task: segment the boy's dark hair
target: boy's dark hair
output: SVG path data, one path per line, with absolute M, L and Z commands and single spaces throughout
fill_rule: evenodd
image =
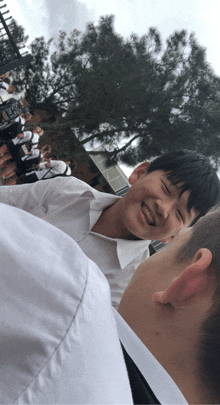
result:
M 6 77 L 5 79 L 2 79 L 4 82 L 10 85 L 11 83 L 11 82 L 10 78 Z
M 199 217 L 204 216 L 209 209 L 220 201 L 220 182 L 215 170 L 211 165 L 208 159 L 204 156 L 193 151 L 187 150 L 180 150 L 176 151 L 172 151 L 164 154 L 152 161 L 148 169 L 148 173 L 158 170 L 162 170 L 168 173 L 168 179 L 175 185 L 182 182 L 181 189 L 181 194 L 187 190 L 189 190 L 190 194 L 188 202 L 188 211 L 190 211 L 193 207 L 199 214 L 191 225 L 197 221 Z
M 74 165 L 74 160 L 71 158 L 65 160 L 70 162 L 69 167 L 75 166 Z

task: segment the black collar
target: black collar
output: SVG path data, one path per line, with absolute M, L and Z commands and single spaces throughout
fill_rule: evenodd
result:
M 133 400 L 134 404 L 160 404 L 160 403 L 151 389 L 147 382 L 138 368 L 134 362 L 128 354 L 125 349 L 121 343 L 122 348 L 128 374 L 132 393 Z

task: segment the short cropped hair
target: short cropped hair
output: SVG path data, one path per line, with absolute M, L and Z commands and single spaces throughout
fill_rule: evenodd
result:
M 25 99 L 20 99 L 19 101 L 21 102 L 22 106 L 22 107 L 26 107 L 28 105 L 28 101 Z
M 74 160 L 71 158 L 65 160 L 71 162 L 69 163 L 69 167 L 73 167 L 74 165 Z
M 10 85 L 11 83 L 11 82 L 10 78 L 6 77 L 3 79 L 2 79 L 4 82 Z
M 25 112 L 23 113 L 22 114 L 22 118 L 26 119 L 24 120 L 27 121 L 31 120 L 32 116 L 33 115 L 29 112 Z
M 187 241 L 178 251 L 175 259 L 177 262 L 186 261 L 193 258 L 197 251 L 201 248 L 208 248 L 212 253 L 212 261 L 209 268 L 215 271 L 215 283 L 213 295 L 212 304 L 198 334 L 197 345 L 197 374 L 199 379 L 207 394 L 208 402 L 214 404 L 220 404 L 220 324 L 220 203 L 214 207 L 192 227 L 192 233 Z
M 35 126 L 32 131 L 32 132 L 36 133 L 40 136 L 42 136 L 44 134 L 44 130 L 39 126 Z
M 215 170 L 210 163 L 208 158 L 193 151 L 182 149 L 184 150 L 173 151 L 163 154 L 151 162 L 151 163 L 148 169 L 148 173 L 158 170 L 164 170 L 168 175 L 168 179 L 175 185 L 182 183 L 180 186 L 181 190 L 181 194 L 187 190 L 189 190 L 190 194 L 188 202 L 188 211 L 190 211 L 193 207 L 199 214 L 191 225 L 197 221 L 199 217 L 204 216 L 209 209 L 220 201 L 220 182 Z
M 43 146 L 42 146 L 41 150 L 43 154 L 43 152 L 51 153 L 52 152 L 52 148 L 51 145 L 47 144 Z

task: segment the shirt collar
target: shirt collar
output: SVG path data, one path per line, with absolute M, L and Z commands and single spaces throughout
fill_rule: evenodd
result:
M 92 189 L 91 191 L 89 191 L 93 196 L 94 197 L 90 202 L 90 230 L 91 230 L 93 226 L 94 226 L 101 214 L 104 209 L 105 208 L 113 204 L 121 198 L 121 197 L 104 193 L 99 193 L 98 197 L 96 196 L 95 189 L 93 193 Z M 83 196 L 88 192 L 86 192 L 81 195 Z
M 124 268 L 136 258 L 141 255 L 147 250 L 149 245 L 151 242 L 151 240 L 135 240 L 117 239 L 117 253 L 121 268 L 123 269 Z
M 136 365 L 137 366 L 161 404 L 165 404 L 169 405 L 173 404 L 184 405 L 188 403 L 178 387 L 171 377 L 156 359 L 143 343 L 125 321 L 117 311 L 113 307 L 113 310 L 117 327 L 119 338 L 125 349 Z

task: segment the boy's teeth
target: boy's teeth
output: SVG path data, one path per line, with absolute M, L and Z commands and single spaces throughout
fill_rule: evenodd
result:
M 142 207 L 144 207 L 144 211 L 146 211 L 148 219 L 148 222 L 150 219 L 150 224 L 155 225 L 154 222 L 154 220 L 148 208 L 144 202 L 142 203 Z

